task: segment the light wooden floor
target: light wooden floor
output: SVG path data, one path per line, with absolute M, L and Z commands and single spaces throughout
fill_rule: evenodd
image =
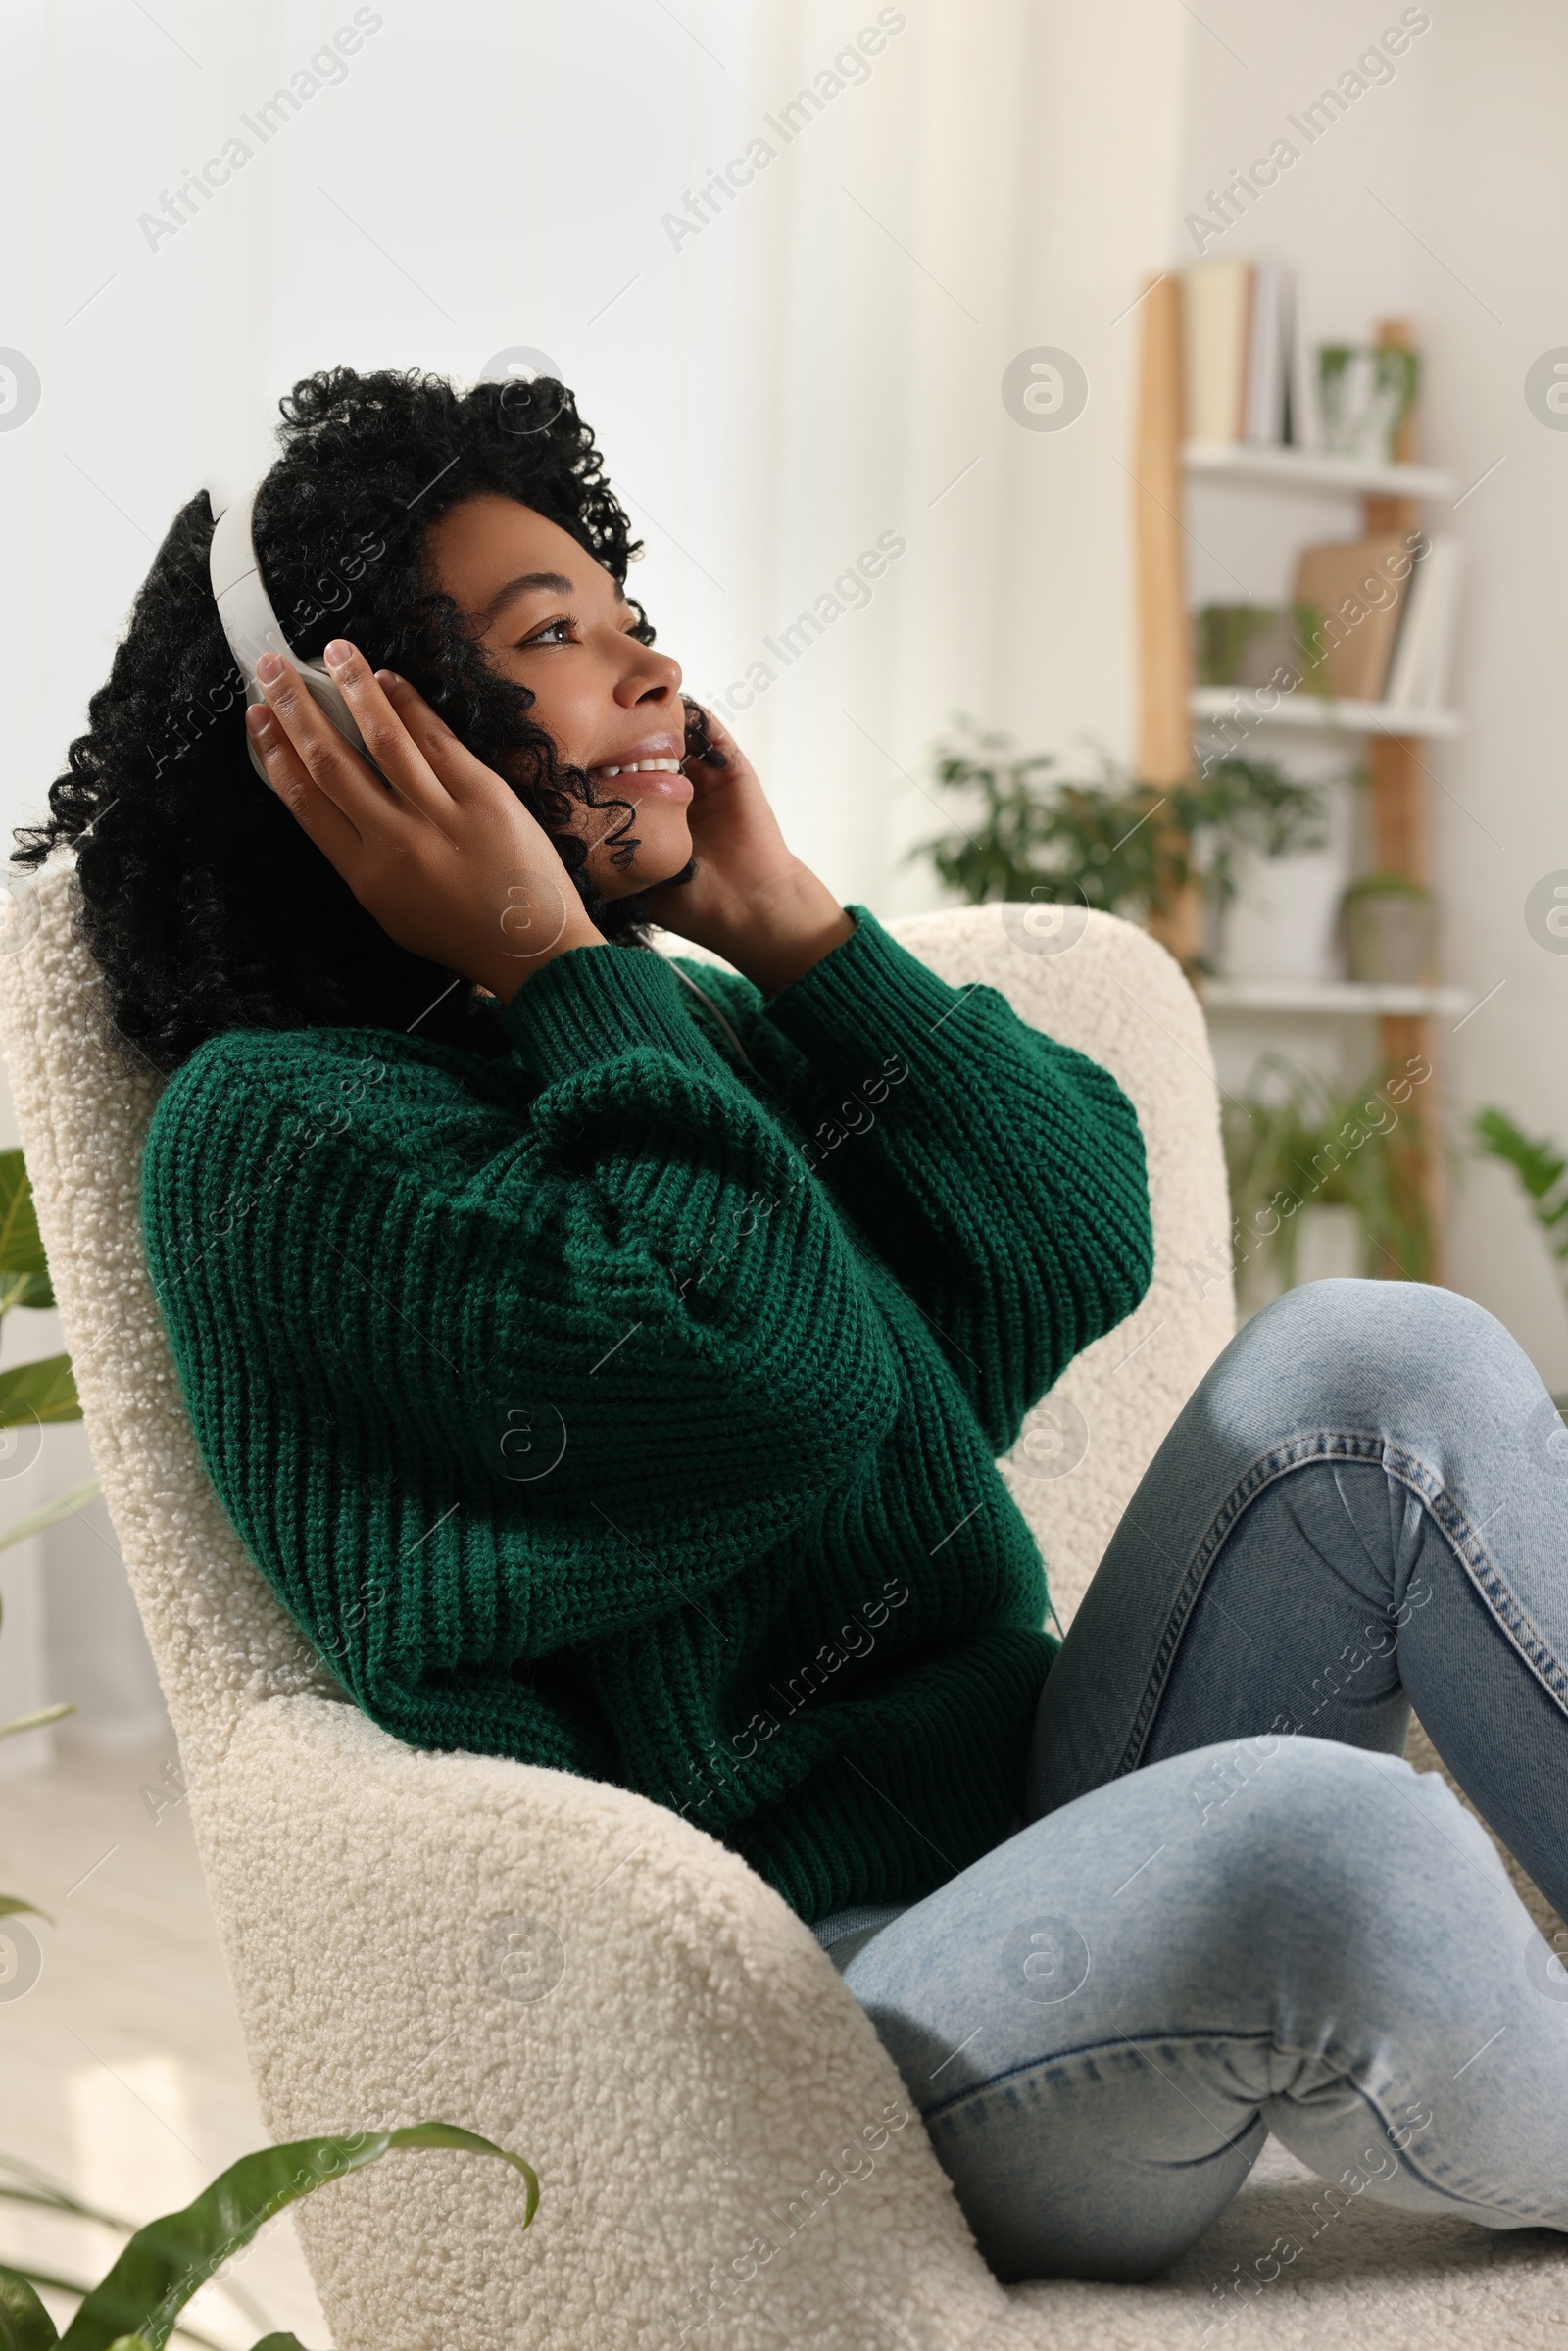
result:
M 165 1777 L 174 1755 L 169 1747 L 111 1758 L 61 1748 L 49 1769 L 0 1779 L 0 1891 L 29 1898 L 53 1918 L 0 1923 L 29 1928 L 43 1956 L 36 1982 L 18 1997 L 16 1972 L 0 1970 L 0 2151 L 39 2165 L 85 2201 L 138 2224 L 184 2204 L 236 2157 L 268 2143 L 251 2088 L 242 2040 L 184 1805 Z M 217 2287 L 208 2287 L 186 2307 L 190 2326 L 227 2351 L 249 2346 L 270 2328 L 291 2328 L 311 2351 L 327 2351 L 330 2341 L 288 2214 L 282 2214 L 234 2267 L 233 2281 L 259 2306 L 248 2315 Z M 0 2258 L 96 2282 L 122 2242 L 101 2229 L 0 2200 Z M 44 2294 L 59 2326 L 74 2307 L 69 2297 Z

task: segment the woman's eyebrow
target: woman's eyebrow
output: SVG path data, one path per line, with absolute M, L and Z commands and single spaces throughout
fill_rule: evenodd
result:
M 480 612 L 478 616 L 487 625 L 491 624 L 505 605 L 515 596 L 526 591 L 535 590 L 563 596 L 574 595 L 579 592 L 576 584 L 564 574 L 552 571 L 536 571 L 518 575 L 506 583 Z M 623 605 L 627 602 L 623 589 L 616 587 L 617 602 Z
M 575 594 L 574 583 L 564 574 L 551 571 L 537 571 L 518 575 L 501 587 L 479 613 L 479 617 L 487 623 L 491 622 L 507 603 L 516 595 L 527 590 L 539 590 L 559 595 Z

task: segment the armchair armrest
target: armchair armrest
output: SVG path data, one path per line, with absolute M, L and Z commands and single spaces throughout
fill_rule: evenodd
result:
M 268 2128 L 276 2139 L 430 2118 L 458 2123 L 524 2154 L 540 2175 L 541 2206 L 524 2235 L 521 2181 L 475 2157 L 418 2153 L 333 2184 L 296 2211 L 312 2269 L 342 2351 L 405 2344 L 514 2345 L 519 2312 L 548 2313 L 552 2342 L 603 2342 L 607 2314 L 636 2313 L 638 2343 L 718 2350 L 790 2341 L 851 2351 L 866 2341 L 866 2303 L 922 2341 L 1005 2343 L 1018 2324 L 981 2257 L 897 2070 L 809 1930 L 743 1860 L 668 1809 L 607 1784 L 508 1761 L 404 1747 L 349 1705 L 298 1695 L 249 1709 L 195 1817 Z

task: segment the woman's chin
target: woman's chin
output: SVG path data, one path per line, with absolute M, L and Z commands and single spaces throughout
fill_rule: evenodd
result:
M 688 837 L 677 849 L 673 845 L 664 856 L 651 855 L 644 849 L 640 850 L 637 859 L 624 877 L 630 888 L 616 894 L 647 897 L 662 890 L 689 883 L 696 876 L 697 860 Z
M 665 865 L 649 865 L 646 879 L 638 878 L 626 895 L 640 898 L 659 898 L 659 894 L 666 889 L 678 889 L 685 882 L 693 882 L 696 877 L 696 857 L 690 848 L 682 864 L 669 871 Z

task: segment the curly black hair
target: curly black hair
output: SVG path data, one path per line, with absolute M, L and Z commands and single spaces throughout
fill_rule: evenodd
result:
M 491 1005 L 450 972 L 393 943 L 248 760 L 243 682 L 226 644 L 208 578 L 213 515 L 204 490 L 178 511 L 141 589 L 106 684 L 89 701 L 89 730 L 70 744 L 68 771 L 49 787 L 50 819 L 15 830 L 14 866 L 38 866 L 59 842 L 74 843 L 85 939 L 102 971 L 112 1025 L 167 1073 L 210 1037 L 234 1026 L 389 1025 L 486 1053 L 507 1049 Z M 649 948 L 649 917 L 636 896 L 606 903 L 585 870 L 586 849 L 571 828 L 572 802 L 624 807 L 611 860 L 623 866 L 636 852 L 633 804 L 600 797 L 586 772 L 562 760 L 549 734 L 528 716 L 534 695 L 491 671 L 452 598 L 434 589 L 424 550 L 429 525 L 460 502 L 486 491 L 512 496 L 564 528 L 624 587 L 629 561 L 641 553 L 570 391 L 554 380 L 480 382 L 465 393 L 430 372 L 333 368 L 301 379 L 280 402 L 282 450 L 258 493 L 252 527 L 262 573 L 286 637 L 302 658 L 317 660 L 329 637 L 348 631 L 371 663 L 405 675 L 481 759 L 501 773 L 552 838 L 592 920 L 613 944 Z M 708 749 L 701 712 L 687 701 L 689 749 Z M 655 641 L 642 606 L 631 599 L 640 643 Z

